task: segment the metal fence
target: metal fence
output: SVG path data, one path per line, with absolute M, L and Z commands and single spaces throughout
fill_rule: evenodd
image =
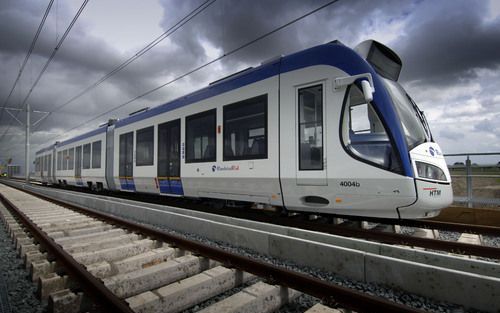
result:
M 491 156 L 500 156 L 500 152 L 493 152 L 491 153 L 470 153 L 444 154 L 447 158 L 447 162 L 457 157 L 465 157 L 464 163 L 461 158 L 448 167 L 452 177 L 452 183 L 454 191 L 454 202 L 472 208 L 475 206 L 500 206 L 500 162 Z M 473 159 L 482 159 L 489 158 L 489 161 L 479 163 L 473 162 Z

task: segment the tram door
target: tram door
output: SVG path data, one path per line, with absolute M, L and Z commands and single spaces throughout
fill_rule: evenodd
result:
M 298 124 L 298 151 L 297 185 L 314 185 L 316 186 L 327 185 L 327 178 L 325 162 L 326 157 L 324 148 L 325 137 L 323 116 L 324 108 L 324 92 L 323 84 L 316 84 L 309 86 L 305 86 L 297 90 Z
M 183 195 L 182 183 L 180 177 L 180 119 L 178 119 L 173 121 L 158 125 L 158 170 L 157 181 L 160 193 L 165 194 Z
M 56 159 L 56 153 L 55 148 L 52 152 L 52 169 L 51 176 L 53 183 L 56 183 L 56 170 L 57 166 Z
M 75 176 L 76 184 L 79 185 L 83 185 L 82 178 L 81 178 L 82 158 L 82 146 L 77 146 L 75 152 Z
M 131 132 L 120 135 L 119 146 L 119 178 L 122 191 L 123 190 L 135 191 L 135 186 L 133 178 L 133 132 Z
M 40 158 L 41 162 L 41 178 L 45 177 L 44 176 L 45 164 L 45 156 L 41 156 Z
M 52 180 L 53 175 L 52 174 L 52 155 L 49 154 L 48 156 L 48 160 L 47 163 L 48 161 L 47 167 L 48 165 L 47 174 L 47 178 L 48 182 L 51 182 Z

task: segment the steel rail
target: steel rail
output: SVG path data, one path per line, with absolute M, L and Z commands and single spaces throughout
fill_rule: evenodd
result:
M 467 233 L 485 235 L 496 236 L 500 236 L 500 227 L 491 226 L 483 225 L 477 225 L 458 223 L 446 222 L 430 220 L 402 220 L 401 225 L 426 228 L 430 229 L 434 229 Z
M 422 238 L 401 234 L 385 232 L 367 229 L 353 228 L 348 226 L 304 220 L 299 214 L 298 219 L 287 217 L 279 216 L 275 214 L 270 215 L 262 214 L 262 212 L 244 212 L 233 210 L 225 210 L 223 214 L 233 217 L 249 219 L 255 221 L 283 226 L 303 229 L 347 237 L 351 237 L 375 241 L 390 244 L 406 245 L 461 254 L 478 256 L 497 259 L 500 259 L 500 248 L 449 241 L 427 238 Z M 471 225 L 459 224 L 453 225 L 449 223 L 435 222 L 433 220 L 432 225 L 437 225 L 441 223 L 442 229 L 457 231 L 469 229 L 485 233 L 493 234 L 499 237 L 498 228 L 494 227 Z M 426 224 L 422 221 L 404 220 L 408 221 L 407 225 L 413 224 L 412 226 L 416 227 L 425 225 L 430 228 L 431 223 Z M 390 224 L 391 220 L 373 218 L 369 221 L 380 220 L 381 223 Z M 400 220 L 393 219 L 394 225 L 399 224 Z M 367 220 L 360 217 L 360 221 Z
M 4 195 L 0 193 L 0 200 L 9 211 L 13 213 L 28 230 L 38 242 L 54 256 L 72 276 L 82 283 L 82 287 L 85 292 L 93 296 L 96 301 L 112 312 L 133 313 L 133 312 L 125 301 L 121 299 L 114 294 L 98 279 L 91 274 L 69 254 L 56 244 L 54 240 L 48 236 L 39 228 L 18 208 L 8 199 Z
M 108 222 L 146 235 L 158 240 L 167 242 L 181 248 L 220 262 L 226 266 L 236 268 L 310 295 L 321 299 L 330 305 L 337 304 L 343 307 L 362 312 L 425 312 L 404 305 L 324 281 L 317 278 L 293 271 L 254 259 L 229 252 L 222 249 L 210 246 L 191 240 L 148 226 L 127 220 L 123 218 L 106 214 L 93 209 L 86 208 L 81 206 L 64 202 L 45 195 L 40 195 L 28 190 L 21 190 L 42 199 Z
M 401 219 L 378 218 L 374 217 L 365 217 L 347 216 L 335 215 L 336 217 L 349 219 L 350 220 L 365 221 L 383 224 L 394 225 L 398 225 L 431 229 L 435 229 L 448 231 L 452 231 L 464 233 L 480 234 L 483 235 L 500 236 L 500 227 L 481 225 L 475 225 L 459 223 L 446 222 L 431 220 L 423 220 Z
M 407 245 L 449 252 L 458 254 L 462 254 L 478 256 L 497 259 L 500 259 L 500 248 L 449 241 L 427 238 L 422 238 L 401 234 L 393 233 L 357 228 L 353 228 L 346 226 L 321 223 L 277 217 L 267 217 L 261 216 L 254 219 L 263 222 L 272 223 L 283 226 L 292 227 L 321 232 L 348 237 L 352 237 L 380 242 L 390 244 Z

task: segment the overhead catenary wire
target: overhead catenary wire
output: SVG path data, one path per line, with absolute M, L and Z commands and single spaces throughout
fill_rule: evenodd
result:
M 84 0 L 82 4 L 64 33 L 54 49 L 51 55 L 40 72 L 25 98 L 24 99 L 21 106 L 25 105 L 28 99 L 40 80 L 43 75 L 52 61 L 59 49 L 62 45 L 66 38 L 69 33 L 89 1 L 90 0 Z
M 50 64 L 57 53 L 71 30 L 89 1 L 90 0 L 84 0 L 82 4 L 64 33 L 54 49 L 52 53 L 46 62 L 26 96 L 23 100 L 20 106 L 22 108 L 25 106 L 31 94 L 35 88 L 45 72 Z M 11 126 L 9 126 L 0 138 L 0 141 L 2 141 L 9 130 Z M 19 115 L 19 111 L 17 115 Z
M 149 43 L 143 48 L 137 52 L 131 57 L 123 62 L 118 66 L 96 81 L 65 102 L 51 110 L 50 115 L 68 105 L 74 101 L 97 87 L 136 60 L 146 53 L 162 41 L 167 38 L 195 17 L 201 13 L 218 0 L 207 0 L 193 10 L 172 26 L 166 31 Z M 41 123 L 35 128 L 38 128 Z
M 27 63 L 27 62 L 31 55 L 33 51 L 42 29 L 45 23 L 47 17 L 51 9 L 54 0 L 50 0 L 50 1 L 47 7 L 40 23 L 33 39 L 23 62 L 18 73 L 13 85 L 6 99 L 3 104 L 2 108 L 0 111 L 0 121 L 3 116 L 3 112 L 7 105 L 19 81 Z
M 131 103 L 156 91 L 175 82 L 200 70 L 247 47 L 289 26 L 321 10 L 341 0 L 332 0 L 323 5 L 300 16 L 276 28 L 253 39 L 236 48 L 217 57 L 181 75 L 176 77 L 171 80 L 152 89 L 127 101 L 112 108 L 64 132 L 66 133 L 51 138 L 52 140 L 63 136 L 72 131 L 77 129 L 110 113 Z

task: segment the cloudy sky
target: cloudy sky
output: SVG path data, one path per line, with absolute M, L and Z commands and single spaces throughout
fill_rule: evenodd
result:
M 205 86 L 213 80 L 281 54 L 287 54 L 336 39 L 351 47 L 366 39 L 376 39 L 393 48 L 404 60 L 400 81 L 427 115 L 434 137 L 446 153 L 475 152 L 499 152 L 500 145 L 500 0 L 401 1 L 341 0 L 278 32 L 171 84 L 131 102 L 135 98 L 192 70 L 328 2 L 324 0 L 313 1 L 291 0 L 260 1 L 226 0 L 209 1 L 203 0 L 178 1 L 172 0 L 90 0 L 28 99 L 34 110 L 52 112 L 49 116 L 34 129 L 31 142 L 33 152 L 49 144 L 92 129 L 112 117 L 122 117 L 140 108 L 157 105 Z M 12 95 L 6 101 L 50 0 L 1 0 L 0 6 L 0 107 L 20 107 L 51 54 L 83 2 L 55 0 L 32 54 Z M 24 164 L 24 129 L 5 112 L 0 112 L 0 163 L 12 157 L 15 163 Z M 153 48 L 112 76 L 79 97 L 75 97 L 126 61 L 201 5 L 206 8 Z M 34 113 L 31 121 L 37 120 L 41 115 Z M 497 156 L 487 162 L 497 162 Z

